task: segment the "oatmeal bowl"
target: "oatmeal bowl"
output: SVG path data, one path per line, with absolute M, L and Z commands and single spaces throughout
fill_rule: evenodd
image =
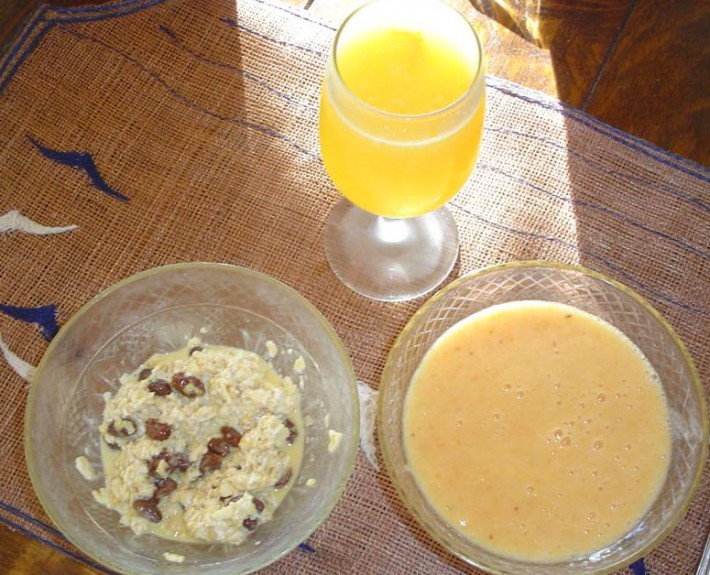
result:
M 359 407 L 353 367 L 339 337 L 317 309 L 293 289 L 261 273 L 227 264 L 191 263 L 163 266 L 134 275 L 99 294 L 66 323 L 49 346 L 31 383 L 25 419 L 25 451 L 31 480 L 43 507 L 65 536 L 84 553 L 106 567 L 130 575 L 163 573 L 244 574 L 254 572 L 295 549 L 323 522 L 338 501 L 352 469 L 358 441 Z

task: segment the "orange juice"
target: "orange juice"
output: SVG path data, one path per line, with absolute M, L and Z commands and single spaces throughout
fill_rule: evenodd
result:
M 423 493 L 445 520 L 461 534 L 494 552 L 527 561 L 561 561 L 602 549 L 633 529 L 656 498 L 666 477 L 671 449 L 668 407 L 658 377 L 639 349 L 615 327 L 583 311 L 557 303 L 528 301 L 498 305 L 478 313 L 453 326 L 432 346 L 415 373 L 405 403 L 404 437 L 408 463 Z
M 432 1 L 392 2 L 387 6 L 367 5 L 352 16 L 348 26 L 338 36 L 322 93 L 320 125 L 321 150 L 326 169 L 339 191 L 357 206 L 372 213 L 389 217 L 407 217 L 420 215 L 441 206 L 457 193 L 471 173 L 478 153 L 484 118 L 484 86 L 480 48 L 474 32 L 461 16 L 445 5 Z

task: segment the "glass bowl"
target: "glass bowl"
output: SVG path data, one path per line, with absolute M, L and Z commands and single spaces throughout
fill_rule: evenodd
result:
M 25 450 L 30 475 L 41 504 L 64 535 L 88 556 L 111 569 L 131 575 L 166 574 L 238 575 L 252 572 L 276 560 L 305 540 L 326 518 L 341 495 L 354 464 L 359 433 L 359 407 L 355 377 L 349 357 L 335 331 L 313 305 L 288 286 L 260 273 L 227 264 L 191 263 L 165 266 L 145 271 L 116 284 L 94 298 L 67 322 L 50 344 L 31 383 L 25 421 Z M 92 491 L 104 486 L 98 427 L 102 417 L 104 391 L 115 392 L 120 374 L 132 371 L 154 353 L 180 349 L 194 336 L 205 342 L 242 347 L 269 359 L 280 375 L 302 380 L 301 404 L 305 430 L 303 461 L 296 480 L 270 522 L 265 522 L 241 545 L 174 542 L 151 535 L 137 535 L 119 524 L 119 515 L 95 502 Z M 96 473 L 95 480 L 85 480 L 73 465 L 78 456 L 85 456 Z M 185 557 L 181 563 L 167 561 L 163 553 Z M 339 446 L 333 450 L 332 431 L 342 434 Z
M 616 571 L 646 554 L 664 539 L 685 513 L 698 485 L 707 455 L 708 420 L 701 382 L 686 349 L 671 327 L 648 303 L 628 288 L 597 273 L 581 268 L 546 262 L 517 262 L 476 271 L 453 282 L 435 295 L 413 316 L 395 342 L 385 365 L 379 395 L 378 432 L 385 462 L 395 487 L 406 506 L 430 536 L 451 552 L 473 565 L 490 573 L 511 575 L 604 574 Z M 426 499 L 409 469 L 403 439 L 403 419 L 405 399 L 412 377 L 424 356 L 438 337 L 461 320 L 489 306 L 520 300 L 542 300 L 568 304 L 602 318 L 620 330 L 640 348 L 660 376 L 669 408 L 672 439 L 671 458 L 668 475 L 659 495 L 638 525 L 616 542 L 591 554 L 562 562 L 547 563 L 519 561 L 491 552 L 461 535 L 440 517 Z

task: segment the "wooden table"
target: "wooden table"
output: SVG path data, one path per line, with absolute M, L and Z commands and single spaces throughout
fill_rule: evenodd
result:
M 543 91 L 620 129 L 706 166 L 710 166 L 710 46 L 710 3 L 694 0 L 515 0 L 526 5 L 531 18 L 526 23 L 517 21 L 496 5 L 496 0 L 451 0 L 454 5 L 462 6 L 471 1 L 481 13 L 474 23 L 484 42 L 488 73 Z M 0 525 L 0 568 L 6 575 L 62 574 L 95 575 L 99 572 L 25 535 Z M 25 19 L 40 3 L 36 0 L 4 0 L 0 5 L 0 51 L 4 51 Z M 347 13 L 360 0 L 283 0 L 336 20 Z M 100 0 L 54 0 L 55 5 L 100 4 Z

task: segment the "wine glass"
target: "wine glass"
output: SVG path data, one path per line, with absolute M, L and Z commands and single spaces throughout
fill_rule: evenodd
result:
M 485 88 L 481 42 L 470 24 L 458 11 L 438 0 L 375 0 L 359 8 L 343 21 L 335 39 L 323 82 L 320 116 L 320 143 L 323 162 L 333 182 L 343 196 L 330 213 L 325 227 L 325 251 L 331 268 L 341 281 L 360 294 L 375 300 L 396 301 L 412 299 L 431 291 L 451 272 L 458 254 L 458 234 L 455 221 L 444 204 L 460 190 L 474 168 L 483 130 Z

